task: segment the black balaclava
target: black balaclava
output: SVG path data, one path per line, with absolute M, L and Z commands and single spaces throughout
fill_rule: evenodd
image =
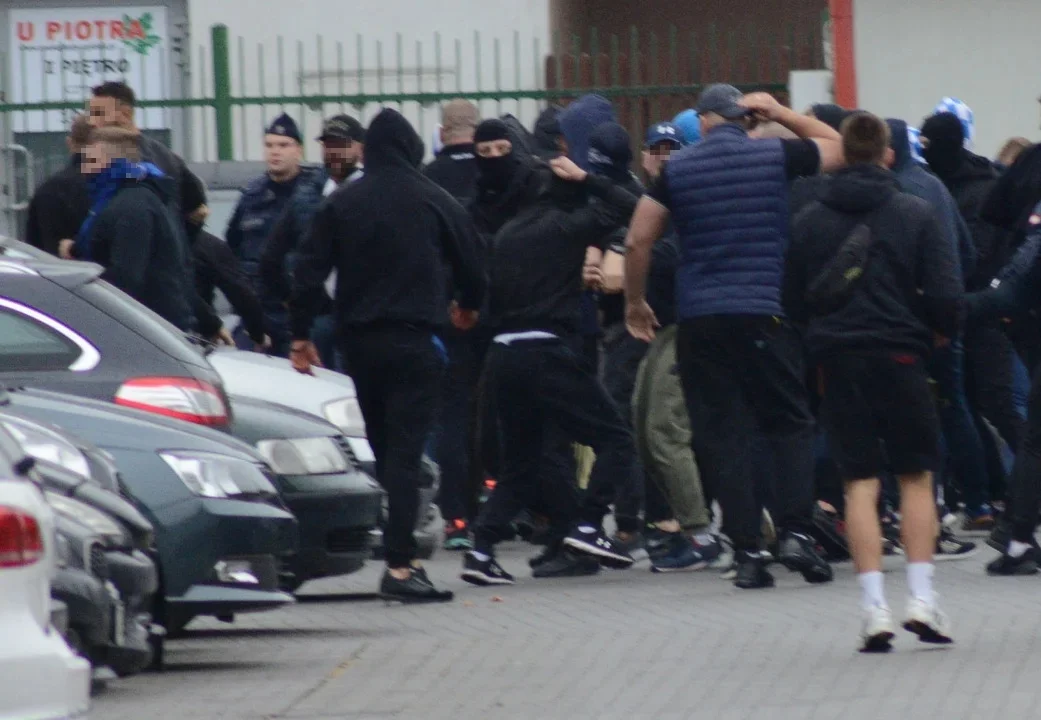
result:
M 481 186 L 489 190 L 500 192 L 505 191 L 509 186 L 520 165 L 520 161 L 514 150 L 506 155 L 499 157 L 482 157 L 479 153 L 475 153 L 475 160 L 479 173 L 478 181 Z M 511 140 L 508 128 L 502 120 L 496 119 L 482 121 L 475 130 L 474 139 L 475 147 L 478 143 L 501 140 Z
M 959 169 L 964 159 L 964 128 L 960 119 L 952 113 L 941 113 L 929 117 L 924 123 L 921 129 L 921 135 L 924 141 L 922 155 L 932 170 L 941 178 L 949 177 Z
M 838 105 L 829 103 L 812 104 L 811 109 L 815 118 L 828 125 L 838 131 L 842 123 L 853 112 Z

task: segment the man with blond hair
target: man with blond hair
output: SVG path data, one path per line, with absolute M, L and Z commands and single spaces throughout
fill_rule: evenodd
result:
M 473 103 L 464 99 L 454 99 L 445 104 L 442 110 L 440 136 L 443 146 L 434 160 L 424 168 L 424 174 L 462 203 L 467 204 L 476 194 L 477 167 L 474 150 L 474 132 L 480 120 L 479 111 Z

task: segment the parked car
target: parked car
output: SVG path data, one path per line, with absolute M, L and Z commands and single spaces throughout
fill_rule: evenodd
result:
M 365 426 L 353 382 L 347 375 L 315 367 L 313 376 L 300 374 L 291 368 L 286 360 L 258 353 L 218 347 L 208 358 L 212 366 L 217 370 L 235 406 L 242 397 L 289 405 L 299 411 L 322 417 L 339 428 L 346 438 L 350 452 L 366 472 L 375 477 L 375 459 L 365 434 Z M 440 484 L 440 469 L 431 459 L 424 458 L 421 475 L 419 509 L 415 534 L 420 558 L 429 559 L 441 544 L 444 521 L 435 502 Z M 374 541 L 374 554 L 380 558 L 382 551 L 382 532 L 376 531 Z M 384 506 L 381 518 L 381 526 L 386 522 L 386 510 Z
M 7 720 L 32 720 L 48 718 L 86 718 L 89 709 L 91 672 L 89 662 L 75 655 L 51 623 L 53 608 L 50 597 L 50 583 L 56 571 L 57 547 L 54 516 L 39 487 L 33 460 L 27 457 L 15 439 L 0 428 L 0 639 L 0 718 Z
M 100 452 L 95 448 L 79 450 L 63 430 L 3 412 L 0 406 L 0 424 L 18 440 L 23 449 L 37 460 L 36 465 L 49 503 L 58 515 L 58 530 L 70 549 L 69 560 L 59 571 L 51 592 L 69 607 L 71 632 L 65 636 L 96 668 L 106 667 L 122 677 L 147 669 L 153 659 L 153 635 L 161 634 L 153 627 L 151 615 L 153 597 L 158 589 L 158 576 L 154 561 L 154 526 L 129 502 L 119 495 L 115 467 L 103 458 L 92 465 L 87 459 L 87 452 Z M 117 492 L 104 487 L 117 483 Z
M 280 591 L 284 560 L 297 551 L 297 524 L 272 483 L 272 474 L 254 449 L 222 432 L 107 403 L 42 390 L 8 390 L 6 412 L 60 426 L 68 433 L 93 444 L 110 454 L 118 467 L 121 488 L 154 527 L 158 557 L 159 589 L 153 613 L 157 622 L 174 635 L 196 616 L 213 616 L 230 621 L 239 613 L 274 609 L 293 602 L 292 596 Z

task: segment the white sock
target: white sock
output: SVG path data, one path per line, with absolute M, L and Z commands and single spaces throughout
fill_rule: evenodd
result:
M 491 559 L 489 555 L 475 551 L 471 551 L 470 555 L 480 562 L 485 562 Z
M 875 607 L 888 607 L 884 595 L 884 581 L 883 574 L 877 570 L 858 574 L 858 578 L 862 591 L 862 604 L 865 610 Z
M 1008 555 L 1013 558 L 1018 558 L 1022 556 L 1030 549 L 1030 544 L 1021 542 L 1014 540 L 1012 540 L 1009 545 L 1007 552 Z
M 909 563 L 907 566 L 907 575 L 909 590 L 912 597 L 919 599 L 928 604 L 932 605 L 934 602 L 934 593 L 932 579 L 935 566 L 931 563 Z

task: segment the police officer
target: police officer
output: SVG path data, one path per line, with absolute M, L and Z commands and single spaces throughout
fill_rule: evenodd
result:
M 260 262 L 262 254 L 275 226 L 294 194 L 308 185 L 317 186 L 319 194 L 327 179 L 319 168 L 302 168 L 302 139 L 295 120 L 283 113 L 267 128 L 264 140 L 267 172 L 246 185 L 226 232 L 227 241 L 264 305 L 265 324 L 272 341 L 271 354 L 288 358 L 289 343 L 286 308 L 282 301 L 265 293 L 260 280 Z M 255 345 L 241 325 L 235 332 L 236 345 L 243 349 L 251 349 Z

